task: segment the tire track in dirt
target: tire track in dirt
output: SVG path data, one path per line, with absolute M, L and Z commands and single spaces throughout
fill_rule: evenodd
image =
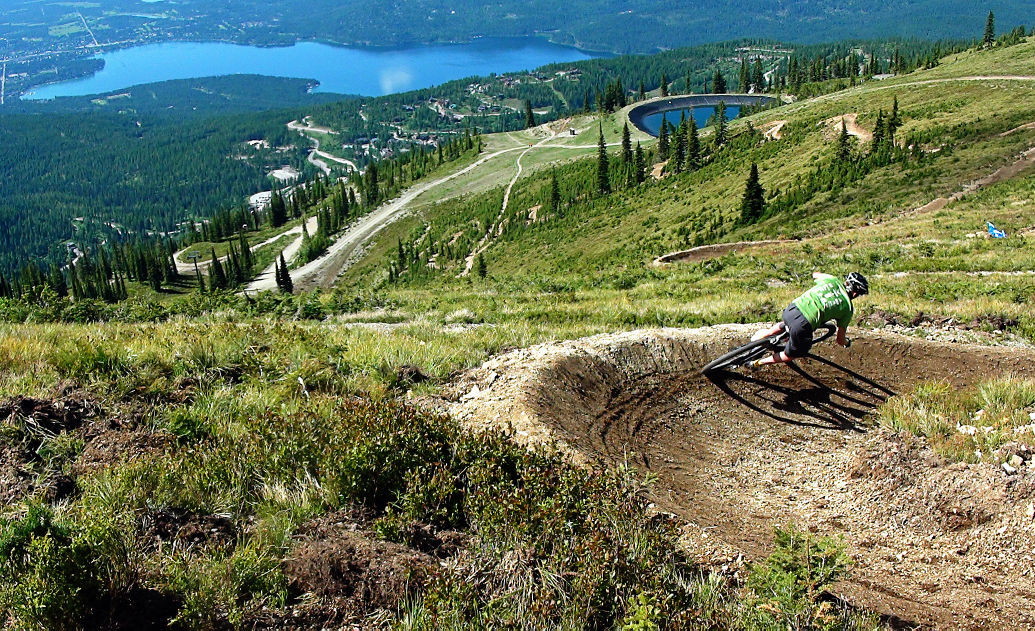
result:
M 1026 513 L 1035 498 L 1035 469 L 1011 478 L 995 464 L 948 464 L 918 441 L 873 426 L 869 416 L 882 401 L 923 381 L 944 379 L 961 388 L 1000 373 L 1035 377 L 1035 354 L 1021 350 L 938 343 L 867 330 L 856 335 L 851 351 L 817 347 L 819 357 L 800 361 L 801 365 L 722 375 L 710 380 L 698 374 L 700 365 L 750 336 L 754 325 L 726 325 L 706 329 L 638 331 L 542 345 L 498 356 L 461 377 L 448 395 L 450 413 L 475 428 L 509 428 L 520 443 L 557 446 L 579 463 L 632 464 L 657 476 L 655 503 L 685 520 L 688 545 L 704 562 L 729 563 L 741 552 L 754 559 L 770 551 L 773 526 L 794 522 L 822 535 L 843 535 L 856 566 L 836 591 L 852 603 L 882 613 L 940 628 L 1035 627 L 1035 583 L 1029 561 L 1035 540 L 1035 521 Z

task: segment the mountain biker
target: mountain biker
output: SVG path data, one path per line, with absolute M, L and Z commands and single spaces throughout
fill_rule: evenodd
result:
M 784 351 L 776 351 L 770 356 L 754 361 L 749 365 L 756 366 L 789 362 L 808 354 L 813 342 L 813 331 L 832 319 L 837 323 L 836 342 L 846 348 L 851 344 L 845 333 L 854 313 L 853 300 L 868 293 L 868 281 L 858 272 L 849 273 L 843 282 L 831 275 L 813 272 L 814 286 L 793 301 L 783 312 L 781 322 L 768 329 L 760 330 L 752 338 L 752 342 L 775 335 L 786 329 L 790 335 Z

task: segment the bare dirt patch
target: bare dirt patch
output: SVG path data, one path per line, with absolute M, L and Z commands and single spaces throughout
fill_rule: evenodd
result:
M 820 125 L 828 128 L 828 138 L 833 138 L 840 134 L 841 128 L 843 123 L 848 134 L 853 136 L 862 142 L 868 142 L 872 141 L 873 133 L 861 127 L 858 123 L 858 113 L 848 113 L 841 116 L 836 116 L 821 122 Z
M 788 121 L 786 120 L 777 120 L 769 123 L 760 128 L 764 135 L 765 141 L 778 140 L 782 139 L 782 129 Z
M 94 398 L 71 387 L 61 387 L 53 398 L 43 399 L 16 397 L 0 402 L 0 501 L 9 503 L 41 490 L 46 501 L 53 503 L 72 496 L 77 492 L 76 478 L 110 465 L 164 449 L 172 444 L 172 435 L 152 432 L 141 425 L 140 415 L 127 412 L 108 414 Z M 61 434 L 69 434 L 82 441 L 83 449 L 70 464 L 68 476 L 47 464 L 46 443 Z
M 206 514 L 174 508 L 166 508 L 148 512 L 140 518 L 140 531 L 143 538 L 152 540 L 156 543 L 163 542 L 181 546 L 216 544 L 226 545 L 235 542 L 238 531 L 233 520 L 229 516 Z
M 354 516 L 341 513 L 336 513 L 311 521 L 299 530 L 297 545 L 284 563 L 284 570 L 298 601 L 287 618 L 277 621 L 277 628 L 319 628 L 327 626 L 365 628 L 376 626 L 408 596 L 418 592 L 438 564 L 435 557 L 400 544 L 380 540 L 356 521 Z
M 1034 355 L 1019 350 L 933 343 L 879 332 L 859 332 L 851 350 L 817 347 L 818 358 L 801 361 L 798 367 L 776 367 L 706 379 L 697 372 L 700 365 L 746 338 L 757 327 L 732 325 L 706 329 L 641 331 L 538 346 L 501 355 L 460 378 L 451 394 L 450 412 L 475 427 L 510 427 L 518 441 L 557 445 L 578 462 L 630 463 L 657 476 L 655 502 L 686 521 L 687 544 L 701 561 L 718 566 L 733 564 L 740 553 L 754 559 L 770 551 L 773 526 L 793 522 L 820 534 L 843 536 L 856 566 L 837 591 L 855 605 L 922 624 L 946 628 L 1030 627 L 1035 625 L 1035 587 L 1031 551 L 1035 543 L 1035 468 L 1025 467 L 1011 477 L 994 463 L 966 465 L 944 463 L 919 439 L 910 439 L 873 426 L 869 416 L 882 401 L 925 380 L 946 379 L 960 388 L 995 374 L 1035 375 Z

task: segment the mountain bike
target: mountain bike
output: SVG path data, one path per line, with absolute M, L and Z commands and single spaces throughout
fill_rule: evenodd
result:
M 705 365 L 702 370 L 702 374 L 707 374 L 727 369 L 740 367 L 774 352 L 784 348 L 789 336 L 785 326 L 779 334 L 747 343 L 724 354 Z M 836 326 L 831 323 L 826 323 L 815 330 L 813 334 L 813 345 L 828 339 L 836 333 Z

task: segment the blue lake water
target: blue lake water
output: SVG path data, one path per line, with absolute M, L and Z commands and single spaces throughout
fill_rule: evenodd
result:
M 704 127 L 709 118 L 714 114 L 715 107 L 697 107 L 692 109 L 674 110 L 647 115 L 643 120 L 644 126 L 655 136 L 659 134 L 663 118 L 672 125 L 678 127 L 682 115 L 688 117 L 693 116 L 698 128 Z M 726 120 L 731 120 L 739 115 L 740 107 L 733 105 L 726 105 Z
M 447 81 L 471 76 L 527 70 L 551 63 L 584 60 L 598 55 L 573 48 L 549 43 L 539 38 L 482 39 L 466 44 L 421 46 L 399 49 L 357 49 L 307 42 L 288 47 L 266 48 L 220 43 L 174 42 L 140 46 L 99 54 L 105 62 L 104 69 L 90 77 L 43 86 L 24 96 L 31 99 L 47 99 L 62 96 L 78 96 L 105 93 L 144 83 L 230 74 L 249 74 L 316 79 L 321 83 L 317 91 L 374 96 L 433 86 Z

